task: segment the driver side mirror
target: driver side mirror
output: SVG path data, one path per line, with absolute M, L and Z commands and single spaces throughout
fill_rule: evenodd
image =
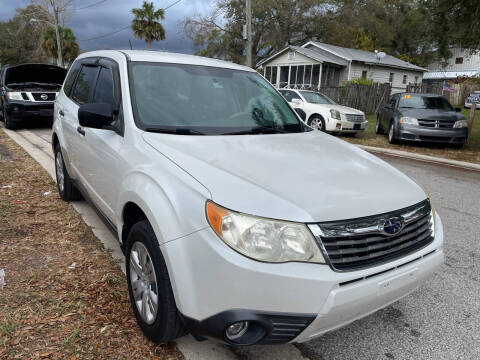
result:
M 302 103 L 303 102 L 299 99 L 297 98 L 293 98 L 295 99 L 292 99 L 292 103 L 295 105 L 301 105 Z
M 80 126 L 90 128 L 110 130 L 113 130 L 112 125 L 113 120 L 114 122 L 114 110 L 110 104 L 104 103 L 89 103 L 80 106 L 78 110 L 78 118 Z

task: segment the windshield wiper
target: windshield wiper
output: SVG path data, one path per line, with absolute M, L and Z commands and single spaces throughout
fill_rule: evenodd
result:
M 205 134 L 196 130 L 191 129 L 187 128 L 157 128 L 153 127 L 151 128 L 147 128 L 144 130 L 148 132 L 161 133 L 171 134 L 186 135 L 205 135 Z
M 269 134 L 284 133 L 288 133 L 290 132 L 283 129 L 273 127 L 263 126 L 258 126 L 260 127 L 255 127 L 247 130 L 243 130 L 234 132 L 223 133 L 222 135 L 235 135 L 254 134 Z

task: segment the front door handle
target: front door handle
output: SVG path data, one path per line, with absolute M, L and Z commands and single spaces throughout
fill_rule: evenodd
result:
M 78 126 L 77 128 L 77 132 L 81 134 L 83 136 L 85 136 L 85 131 L 82 127 Z

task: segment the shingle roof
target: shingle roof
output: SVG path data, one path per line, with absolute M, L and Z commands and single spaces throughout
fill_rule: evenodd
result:
M 306 56 L 323 63 L 324 62 L 332 63 L 340 65 L 347 65 L 346 62 L 333 56 L 328 55 L 323 53 L 320 53 L 312 49 L 299 47 L 295 46 L 290 46 L 289 48 L 296 51 L 301 54 Z
M 405 61 L 399 59 L 391 55 L 387 55 L 379 61 L 376 56 L 374 52 L 348 48 L 317 42 L 310 42 L 320 48 L 330 52 L 347 60 L 352 61 L 356 61 L 368 63 L 383 64 L 389 66 L 396 67 L 413 70 L 422 71 L 427 71 L 427 69 L 417 66 Z

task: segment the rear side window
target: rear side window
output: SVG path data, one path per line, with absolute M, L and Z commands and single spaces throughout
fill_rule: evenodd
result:
M 79 74 L 76 81 L 75 86 L 72 92 L 71 98 L 75 101 L 80 104 L 84 104 L 88 102 L 91 91 L 97 74 L 98 68 L 97 66 L 89 66 L 83 65 Z
M 295 92 L 286 90 L 282 90 L 280 91 L 285 98 L 288 102 L 292 102 L 293 99 L 301 99 Z
M 106 103 L 111 104 L 113 108 L 116 104 L 114 96 L 114 87 L 112 71 L 110 69 L 102 67 L 99 74 L 94 93 L 93 102 L 96 103 Z
M 70 96 L 70 92 L 77 76 L 80 70 L 81 66 L 80 62 L 75 62 L 69 72 L 65 80 L 63 88 L 64 92 L 67 96 Z

